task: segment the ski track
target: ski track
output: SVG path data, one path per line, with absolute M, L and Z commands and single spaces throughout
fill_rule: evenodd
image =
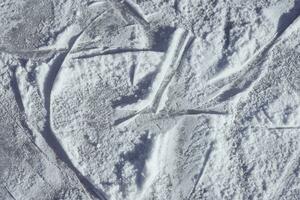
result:
M 293 130 L 300 129 L 300 126 L 284 126 L 280 127 L 270 127 L 267 129 L 272 130 L 292 130 L 295 129 Z
M 72 37 L 69 41 L 69 49 L 65 52 L 62 54 L 58 55 L 51 66 L 50 72 L 45 81 L 44 88 L 45 88 L 45 92 L 44 97 L 45 95 L 45 100 L 46 110 L 47 108 L 49 113 L 50 109 L 50 98 L 52 90 L 56 80 L 58 74 L 59 74 L 61 67 L 64 63 L 73 49 L 77 44 L 77 43 L 80 39 L 83 33 L 99 18 L 104 14 L 107 12 L 105 11 L 97 16 L 93 19 L 91 21 L 83 30 L 76 35 Z
M 57 138 L 56 138 L 55 134 L 52 130 L 51 125 L 51 115 L 50 110 L 51 104 L 50 106 L 51 93 L 57 77 L 65 61 L 68 57 L 70 53 L 77 44 L 81 37 L 84 32 L 99 18 L 106 12 L 103 12 L 97 16 L 93 19 L 91 21 L 82 31 L 70 39 L 69 44 L 69 50 L 64 53 L 57 56 L 52 65 L 48 75 L 45 81 L 45 106 L 47 111 L 46 122 L 43 133 L 42 134 L 50 148 L 55 152 L 58 158 L 62 161 L 67 164 L 67 165 L 76 175 L 87 192 L 97 198 L 102 200 L 106 200 L 107 198 L 103 191 L 97 188 L 85 177 L 81 174 L 79 170 L 75 167 Z
M 4 187 L 9 195 L 13 200 L 17 200 L 16 199 L 14 196 L 6 186 L 4 186 Z
M 264 107 L 262 107 L 262 110 L 267 119 L 273 124 L 274 124 L 274 121 L 273 120 L 268 113 Z
M 148 98 L 144 100 L 146 102 L 144 106 L 139 110 L 132 114 L 128 116 L 118 119 L 114 122 L 114 126 L 117 126 L 127 122 L 126 124 L 134 119 L 140 115 L 143 114 L 153 113 L 158 114 L 160 104 L 162 103 L 162 97 L 166 91 L 166 89 L 176 72 L 185 53 L 190 46 L 193 40 L 193 36 L 189 32 L 185 30 L 180 28 L 175 31 L 170 42 L 169 46 L 164 59 L 160 67 L 160 70 L 156 76 L 155 80 L 154 80 L 152 88 L 157 88 L 149 94 Z M 181 113 L 181 115 L 189 114 L 187 115 L 193 114 L 191 110 Z M 203 115 L 203 112 L 198 113 Z
M 0 104 L 3 108 L 5 111 L 16 124 L 19 128 L 24 129 L 26 134 L 25 134 L 26 136 L 29 140 L 40 153 L 42 153 L 48 160 L 48 157 L 45 152 L 42 151 L 38 145 L 36 145 L 35 141 L 33 139 L 32 135 L 33 135 L 31 130 L 28 126 L 26 120 L 23 116 L 21 116 L 20 123 L 18 122 L 14 116 L 10 114 L 10 113 L 2 103 L 0 101 Z M 19 106 L 18 108 L 20 109 Z
M 132 52 L 130 53 L 139 52 L 144 52 L 155 51 L 151 49 L 139 49 L 127 48 L 129 49 L 123 48 L 119 48 L 121 49 L 116 49 L 106 50 L 99 52 L 92 53 L 87 55 L 83 55 L 72 57 L 72 59 L 86 59 L 98 56 L 107 55 L 112 55 L 125 53 Z
M 137 56 L 132 56 L 133 61 L 134 61 L 132 65 L 130 66 L 129 73 L 129 78 L 131 86 L 133 86 L 135 82 L 135 75 L 137 70 L 136 57 Z
M 27 53 L 38 54 L 42 53 L 45 54 L 50 53 L 59 54 L 53 64 L 45 82 L 45 104 L 47 112 L 47 118 L 45 128 L 43 135 L 50 148 L 55 152 L 59 159 L 66 163 L 71 170 L 75 173 L 87 192 L 100 199 L 107 200 L 106 195 L 95 187 L 88 179 L 84 177 L 74 165 L 52 131 L 50 123 L 51 118 L 50 107 L 50 103 L 51 93 L 57 77 L 65 61 L 72 52 L 77 43 L 80 39 L 82 34 L 88 29 L 91 24 L 103 14 L 103 13 L 94 19 L 77 35 L 72 38 L 69 49 L 51 49 L 28 51 L 15 51 L 9 53 L 16 54 Z M 160 87 L 154 92 L 154 96 L 150 103 L 150 108 L 140 110 L 129 116 L 115 120 L 113 126 L 118 126 L 124 123 L 132 120 L 141 115 L 154 113 L 158 114 L 160 106 L 163 102 L 162 96 L 167 92 L 167 88 L 175 74 L 186 51 L 192 42 L 192 37 L 189 32 L 177 29 L 173 36 L 161 67 L 162 74 L 160 78 L 154 82 Z M 261 80 L 267 72 L 266 68 L 262 70 L 256 69 L 264 59 L 272 48 L 279 42 L 281 38 L 299 17 L 298 9 L 295 2 L 295 7 L 291 9 L 289 13 L 281 15 L 281 19 L 285 22 L 283 26 L 279 26 L 277 32 L 273 38 L 236 71 L 230 74 L 238 73 L 246 68 L 246 72 L 241 75 L 245 78 L 249 71 L 257 70 L 257 74 L 255 80 L 251 80 L 250 84 L 245 86 L 239 91 L 231 93 L 236 85 L 232 85 L 208 101 L 218 100 L 217 102 L 225 101 L 234 96 L 242 92 L 247 96 L 253 85 Z M 289 182 L 295 178 L 294 170 L 299 167 L 299 160 L 300 146 L 298 146 L 298 150 L 292 155 L 281 176 L 276 182 L 274 186 L 264 195 L 264 200 L 273 199 L 280 199 L 286 188 L 285 187 Z M 139 6 L 130 0 L 126 0 L 116 7 L 116 3 L 112 3 L 123 15 L 126 10 L 136 21 L 145 26 L 149 26 L 149 22 Z M 71 59 L 87 59 L 95 56 L 133 52 L 154 51 L 150 49 L 115 49 L 111 50 L 74 57 Z M 219 115 L 226 115 L 229 113 L 210 110 L 203 110 L 190 109 L 186 110 L 168 113 L 167 117 L 208 114 Z M 212 142 L 206 152 L 203 163 L 200 169 L 195 183 L 188 197 L 189 200 L 196 191 L 197 186 L 201 180 L 212 152 L 214 143 Z M 14 70 L 11 85 L 17 104 L 21 112 L 25 112 L 18 86 Z M 20 125 L 17 121 L 18 126 L 26 130 L 31 136 L 28 136 L 35 147 L 40 152 L 48 159 L 47 155 L 38 147 L 32 139 L 33 134 L 27 124 L 26 119 L 22 119 Z M 209 82 L 211 83 L 227 77 L 229 74 L 224 71 Z M 300 127 L 285 126 L 287 127 L 269 127 L 268 130 L 300 129 Z M 178 7 L 178 0 L 174 1 L 175 12 L 179 12 Z M 226 32 L 226 38 L 224 48 L 229 45 L 229 38 Z M 237 150 L 238 159 L 243 159 L 241 150 Z M 263 108 L 263 112 L 272 124 L 273 121 Z M 93 6 L 103 2 L 93 1 L 88 6 Z M 12 193 L 5 187 L 11 198 L 15 199 Z M 234 135 L 235 141 L 241 140 L 240 136 Z M 223 98 L 226 93 L 234 94 L 228 97 Z M 238 168 L 243 168 L 238 163 Z M 227 24 L 225 28 L 225 33 L 227 30 Z M 45 181 L 39 173 L 37 174 Z
M 114 9 L 118 11 L 119 11 L 120 15 L 129 23 L 133 23 L 136 22 L 141 25 L 146 29 L 149 29 L 149 24 L 141 8 L 131 0 L 123 0 L 122 2 L 118 2 L 114 0 L 109 0 L 109 1 Z
M 176 14 L 180 13 L 179 6 L 179 1 L 181 0 L 174 0 L 174 5 L 173 6 Z
M 254 80 L 252 79 L 250 84 L 243 88 L 237 93 L 233 95 L 235 95 L 241 92 L 247 92 L 242 96 L 248 96 L 249 93 L 254 84 L 259 82 L 262 78 L 267 72 L 267 69 L 265 68 L 260 72 L 258 63 L 265 59 L 268 53 L 272 48 L 274 46 L 279 42 L 281 38 L 288 29 L 288 28 L 292 26 L 300 14 L 293 18 L 289 21 L 288 25 L 279 31 L 277 33 L 271 41 L 270 43 L 266 44 L 262 51 L 252 58 L 254 59 L 250 61 L 250 65 L 246 71 L 242 76 L 243 78 L 249 72 L 247 71 L 257 70 L 259 74 Z M 245 199 L 252 197 L 251 192 L 249 192 L 248 181 L 248 177 L 246 176 L 247 172 L 247 167 L 244 162 L 244 155 L 243 150 L 238 148 L 235 145 L 230 151 L 229 155 L 235 155 L 233 161 L 239 170 L 240 169 L 243 173 L 243 175 L 238 177 L 239 188 L 241 189 L 241 193 Z M 278 190 L 283 189 L 285 184 L 280 184 L 280 182 L 288 183 L 288 178 L 292 175 L 284 175 L 290 173 L 289 169 L 294 169 L 295 162 L 291 161 L 289 165 L 293 165 L 287 167 L 281 179 L 282 179 L 275 188 Z M 275 198 L 279 199 L 282 191 L 279 192 L 275 190 L 271 191 L 266 200 Z M 239 145 L 242 138 L 242 134 L 232 134 L 233 141 L 235 144 Z M 231 90 L 230 89 L 221 93 L 223 94 Z M 299 152 L 294 154 L 295 157 L 299 154 Z M 220 99 L 221 94 L 216 97 Z M 292 160 L 296 160 L 294 158 Z M 234 146 L 233 142 L 232 145 Z
M 192 196 L 195 192 L 198 185 L 204 173 L 208 162 L 211 154 L 213 150 L 213 148 L 214 142 L 210 143 L 209 147 L 206 152 L 204 158 L 203 164 L 200 169 L 199 171 L 199 175 L 198 173 L 197 178 L 193 187 L 187 199 L 190 200 L 191 200 Z
M 125 117 L 120 118 L 115 120 L 113 124 L 115 126 L 119 126 L 125 123 L 128 124 L 128 122 L 129 122 L 136 118 L 136 117 L 139 113 L 137 111 L 136 113 L 129 115 Z
M 106 3 L 106 1 L 102 0 L 98 1 L 90 1 L 86 4 L 89 6 L 97 6 L 102 5 Z
M 168 113 L 168 115 L 173 116 L 181 116 L 198 115 L 204 115 L 202 114 L 209 115 L 229 115 L 227 114 L 229 113 L 225 112 L 210 110 L 202 110 L 192 109 L 189 109 L 185 110 L 173 112 Z
M 34 171 L 35 171 L 39 178 L 51 188 L 52 188 L 51 184 L 47 181 L 45 179 L 38 171 L 39 170 L 35 170 L 34 166 L 32 166 L 32 165 L 27 159 L 26 161 L 28 165 L 29 165 L 33 172 Z
M 248 73 L 249 70 L 253 70 L 257 69 L 260 65 L 259 64 L 266 56 L 268 53 L 272 48 L 274 46 L 279 42 L 281 38 L 288 29 L 295 24 L 295 23 L 299 18 L 300 12 L 296 13 L 294 12 L 295 8 L 292 8 L 292 17 L 288 19 L 288 20 L 282 27 L 279 25 L 276 33 L 268 43 L 266 44 L 259 50 L 240 67 L 239 67 L 232 72 L 229 73 L 225 71 L 218 75 L 214 78 L 209 81 L 210 85 L 211 84 L 219 80 L 227 77 L 236 73 L 241 73 L 239 72 L 246 68 L 246 72 L 240 77 L 246 77 Z M 288 17 L 289 13 L 285 13 L 280 17 L 282 18 L 287 15 Z M 223 91 L 222 94 L 217 96 L 216 98 L 218 98 L 224 94 L 224 92 Z M 255 82 L 259 81 L 260 78 L 258 78 L 253 81 Z M 229 89 L 225 90 L 225 92 L 230 91 L 232 86 Z M 295 7 L 299 6 L 300 5 L 295 5 Z
M 149 23 L 141 8 L 131 0 L 125 0 L 124 3 L 124 5 L 128 7 L 129 9 L 133 14 L 135 16 L 140 20 L 142 20 L 142 24 L 144 24 L 148 25 Z
M 59 159 L 65 163 L 66 163 L 69 168 L 73 171 L 80 181 L 86 192 L 92 194 L 102 200 L 106 200 L 106 198 L 102 192 L 97 189 L 83 176 L 81 174 L 77 169 L 72 163 L 68 157 L 66 153 L 57 140 L 52 132 L 49 127 L 49 122 L 50 121 L 46 120 L 45 128 L 45 132 L 41 134 L 44 138 L 49 147 L 56 153 L 58 159 Z M 11 82 L 11 87 L 19 109 L 20 109 L 21 113 L 25 113 L 24 108 L 21 96 L 19 91 L 18 84 L 16 78 L 15 71 L 16 68 L 12 71 L 13 75 Z M 25 129 L 25 133 L 29 133 L 28 137 L 29 139 L 36 149 L 44 155 L 47 160 L 51 162 L 45 152 L 42 151 L 36 144 L 32 138 L 33 134 L 31 130 L 28 126 L 26 120 L 24 117 L 20 119 L 20 124 L 17 122 L 13 116 L 11 116 L 12 118 L 21 129 Z M 9 113 L 8 110 L 7 113 Z
M 158 88 L 155 92 L 154 90 L 154 95 L 153 99 L 151 103 L 151 107 L 150 109 L 155 113 L 159 112 L 159 107 L 161 103 L 162 97 L 164 95 L 165 91 L 176 72 L 179 66 L 183 56 L 187 49 L 190 45 L 192 41 L 193 37 L 189 32 L 182 29 L 179 29 L 175 30 L 174 34 L 170 42 L 170 45 L 165 56 L 165 58 L 162 64 L 161 65 L 160 70 L 161 70 L 157 76 L 160 77 L 156 80 L 158 87 L 154 87 L 154 88 Z M 153 84 L 155 85 L 155 81 Z
M 228 115 L 228 113 L 226 112 L 211 110 L 204 110 L 190 109 L 186 109 L 188 110 L 183 110 L 168 112 L 163 112 L 156 114 L 157 118 L 157 119 L 161 119 L 173 117 L 182 117 L 189 116 L 208 115 Z M 117 127 L 123 125 L 127 125 L 139 116 L 144 115 L 151 115 L 153 114 L 152 110 L 146 109 L 143 110 L 138 112 L 134 112 L 134 113 L 124 117 L 119 118 L 114 121 L 113 126 Z
M 66 49 L 57 49 L 53 48 L 45 49 L 29 50 L 23 50 L 15 51 L 11 51 L 6 49 L 0 48 L 0 51 L 6 53 L 13 55 L 31 54 L 32 54 L 32 57 L 38 57 L 38 55 L 43 55 L 59 53 L 63 53 L 69 51 Z
M 19 120 L 20 120 L 20 124 L 14 116 L 10 114 L 10 112 L 5 108 L 1 102 L 0 102 L 6 113 L 7 114 L 11 117 L 11 119 L 15 122 L 17 126 L 23 130 L 25 130 L 25 135 L 28 140 L 29 138 L 30 143 L 34 146 L 32 147 L 39 152 L 44 156 L 47 161 L 53 164 L 57 167 L 59 168 L 56 164 L 49 160 L 49 158 L 45 152 L 41 150 L 39 146 L 37 145 L 36 144 L 33 138 L 33 134 L 31 130 L 28 126 L 26 120 L 23 115 Z M 13 93 L 15 98 L 20 98 L 21 96 L 19 92 L 18 85 L 15 75 L 13 75 L 12 80 L 12 87 Z M 20 102 L 19 100 L 18 108 L 19 108 L 21 113 L 23 114 L 24 112 L 24 107 L 22 101 Z M 38 173 L 37 173 L 40 178 L 45 182 L 46 182 L 48 186 L 52 186 Z M 10 196 L 14 199 L 15 199 L 11 192 L 5 187 Z M 13 70 L 13 74 L 15 74 L 15 70 Z M 31 167 L 30 163 L 28 163 Z M 26 162 L 28 162 L 27 159 Z

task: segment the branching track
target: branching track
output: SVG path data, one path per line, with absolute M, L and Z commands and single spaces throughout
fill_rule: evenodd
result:
M 82 34 L 100 17 L 106 12 L 99 15 L 92 20 L 82 31 L 72 38 L 69 43 L 69 47 L 68 51 L 64 52 L 64 53 L 57 56 L 52 65 L 49 73 L 47 78 L 46 78 L 44 87 L 45 91 L 44 98 L 45 96 L 45 107 L 47 111 L 46 122 L 44 128 L 44 130 L 42 134 L 50 148 L 52 148 L 55 153 L 60 160 L 67 164 L 67 165 L 76 175 L 87 192 L 94 196 L 96 198 L 102 200 L 106 200 L 107 198 L 103 191 L 94 186 L 86 177 L 82 175 L 80 171 L 75 167 L 57 138 L 51 128 L 51 121 L 50 123 L 51 115 L 50 102 L 52 89 L 58 74 L 65 61 L 68 57 L 69 53 L 76 47 L 77 43 L 80 39 Z
M 273 37 L 261 48 L 250 58 L 249 58 L 247 62 L 237 69 L 235 73 L 240 73 L 242 70 L 242 74 L 239 77 L 234 83 L 230 85 L 224 90 L 219 94 L 208 101 L 210 102 L 220 102 L 225 101 L 238 94 L 245 91 L 252 86 L 254 82 L 258 82 L 263 75 L 266 69 L 260 69 L 260 67 L 265 58 L 274 45 L 276 45 L 287 31 L 291 27 L 295 24 L 298 19 L 299 21 L 300 9 L 300 3 L 295 2 L 295 6 L 288 12 L 284 14 L 280 17 L 279 23 L 277 31 Z M 224 78 L 224 76 L 220 75 L 210 81 L 210 83 L 214 83 L 214 81 Z M 249 74 L 253 74 L 252 79 L 248 81 L 244 81 Z M 228 74 L 224 72 L 223 74 Z M 239 85 L 239 87 L 236 86 Z

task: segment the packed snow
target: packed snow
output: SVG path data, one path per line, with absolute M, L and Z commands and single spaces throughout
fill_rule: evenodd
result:
M 7 200 L 256 200 L 300 200 L 300 5 L 300 0 L 254 0 L 250 1 L 232 0 L 66 0 L 1 0 L 0 8 L 0 199 Z

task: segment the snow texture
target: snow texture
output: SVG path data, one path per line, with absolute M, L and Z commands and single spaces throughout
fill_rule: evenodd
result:
M 0 0 L 0 200 L 300 200 L 300 0 L 294 0 L 135 0 Z

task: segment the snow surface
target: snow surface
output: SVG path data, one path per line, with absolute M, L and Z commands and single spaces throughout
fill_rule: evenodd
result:
M 0 200 L 210 200 L 300 200 L 300 17 L 300 0 L 254 0 L 250 1 L 232 0 L 63 0 L 1 0 L 0 8 Z

